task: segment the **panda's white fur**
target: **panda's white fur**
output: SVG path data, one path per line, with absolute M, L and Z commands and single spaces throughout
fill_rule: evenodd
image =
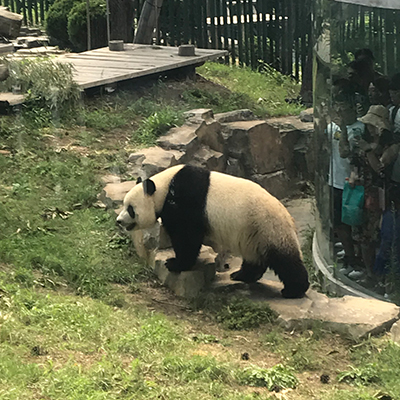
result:
M 251 281 L 259 279 L 269 265 L 277 273 L 285 285 L 286 291 L 286 297 L 301 297 L 308 288 L 308 277 L 302 262 L 302 257 L 299 243 L 293 219 L 280 201 L 271 195 L 260 186 L 252 181 L 217 172 L 210 172 L 205 204 L 204 214 L 208 227 L 201 242 L 212 246 L 216 252 L 228 252 L 234 255 L 240 256 L 245 260 L 241 270 L 237 273 L 232 275 L 235 280 Z M 124 200 L 124 207 L 117 219 L 118 223 L 130 229 L 142 229 L 151 227 L 162 212 L 167 196 L 174 195 L 174 185 L 170 186 L 171 182 L 185 166 L 179 165 L 167 169 L 151 178 L 156 190 L 146 194 L 146 181 L 138 184 L 129 191 Z M 196 187 L 196 182 L 188 182 L 188 192 Z M 128 211 L 130 205 L 135 214 L 133 220 Z M 247 273 L 253 269 L 258 271 L 253 274 L 248 280 Z M 181 234 L 178 238 L 178 245 L 180 240 L 186 240 Z M 176 206 L 172 199 L 172 207 Z M 184 269 L 180 266 L 176 271 Z
M 257 262 L 257 247 L 262 243 L 275 243 L 278 248 L 287 248 L 293 246 L 300 248 L 293 219 L 280 201 L 271 195 L 260 186 L 252 181 L 212 171 L 210 175 L 210 186 L 207 198 L 206 213 L 212 229 L 211 235 L 206 239 L 221 251 L 227 250 L 234 255 L 240 256 L 249 261 Z M 251 231 L 256 228 L 259 235 L 251 240 Z

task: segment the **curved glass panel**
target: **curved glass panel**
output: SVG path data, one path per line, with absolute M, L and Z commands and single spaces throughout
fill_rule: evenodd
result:
M 316 0 L 314 18 L 314 100 L 316 169 L 315 180 L 316 184 L 317 220 L 316 233 L 320 252 L 328 264 L 334 266 L 334 272 L 338 278 L 359 289 L 389 297 L 396 289 L 400 291 L 400 217 L 400 25 L 400 3 L 389 0 L 366 1 Z

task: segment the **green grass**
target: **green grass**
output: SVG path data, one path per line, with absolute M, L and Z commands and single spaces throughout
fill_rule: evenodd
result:
M 216 320 L 224 326 L 225 328 L 233 330 L 243 330 L 256 328 L 264 324 L 276 322 L 277 315 L 267 304 L 254 302 L 243 297 L 234 297 L 228 299 L 226 303 L 216 312 Z
M 266 69 L 264 73 L 255 72 L 249 68 L 231 67 L 222 64 L 214 63 L 207 63 L 198 69 L 199 73 L 206 78 L 227 88 L 238 97 L 244 98 L 251 109 L 258 115 L 263 116 L 269 115 L 271 116 L 297 114 L 303 109 L 301 106 L 285 102 L 285 98 L 296 98 L 299 92 L 300 86 L 289 78 L 272 69 Z
M 32 147 L 26 145 L 12 157 L 0 157 L 0 259 L 17 271 L 26 284 L 33 280 L 28 274 L 33 271 L 39 273 L 42 283 L 48 286 L 58 286 L 65 282 L 79 294 L 91 296 L 95 298 L 105 298 L 118 305 L 121 301 L 111 290 L 108 283 L 129 283 L 136 280 L 145 272 L 133 254 L 129 242 L 115 234 L 115 220 L 112 215 L 94 207 L 101 186 L 99 180 L 100 160 L 80 156 L 71 152 L 55 152 L 51 150 L 45 150 L 38 140 L 27 138 Z
M 294 85 L 275 74 L 256 76 L 247 70 L 243 71 L 206 63 L 208 78 L 222 81 L 224 75 L 237 87 L 230 91 L 193 83 L 157 84 L 143 95 L 124 93 L 91 100 L 70 120 L 54 119 L 53 111 L 42 104 L 32 105 L 16 116 L 3 116 L 0 120 L 0 149 L 10 150 L 10 156 L 0 155 L 0 399 L 107 399 L 242 400 L 275 398 L 269 390 L 282 390 L 282 398 L 301 400 L 310 399 L 310 390 L 323 400 L 370 400 L 385 392 L 394 399 L 400 398 L 400 348 L 383 338 L 371 339 L 356 344 L 340 341 L 317 325 L 304 332 L 286 332 L 279 328 L 274 314 L 269 308 L 242 298 L 211 294 L 203 303 L 204 312 L 198 314 L 153 297 L 156 290 L 147 268 L 136 257 L 130 241 L 116 230 L 114 215 L 96 206 L 102 175 L 112 172 L 128 177 L 126 161 L 129 146 L 143 134 L 142 146 L 152 144 L 164 125 L 179 124 L 182 113 L 194 107 L 211 107 L 216 112 L 249 107 L 260 115 L 278 113 L 280 107 L 290 107 L 285 103 L 277 106 L 268 101 L 257 102 L 266 79 L 273 88 L 282 92 L 275 100 L 284 98 Z M 91 147 L 86 156 L 69 149 L 61 150 L 57 142 L 70 139 L 74 143 Z M 314 378 L 328 369 L 332 382 L 319 393 Z M 116 132 L 126 134 L 126 141 L 115 145 L 111 151 L 103 142 Z M 367 376 L 369 365 L 373 365 L 373 380 L 361 385 L 353 385 Z M 160 303 L 169 315 L 155 311 Z M 248 361 L 239 356 L 246 352 L 251 356 Z M 336 347 L 340 349 L 340 358 L 334 356 Z M 338 379 L 354 374 L 355 379 Z

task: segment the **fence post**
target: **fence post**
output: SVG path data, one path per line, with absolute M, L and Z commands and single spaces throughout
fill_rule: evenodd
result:
M 86 0 L 86 6 L 87 32 L 87 50 L 91 50 L 91 33 L 90 14 L 90 4 L 89 0 Z

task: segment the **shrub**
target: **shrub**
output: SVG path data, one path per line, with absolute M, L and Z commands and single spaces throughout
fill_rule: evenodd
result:
M 366 364 L 364 367 L 356 368 L 350 365 L 350 370 L 341 372 L 338 376 L 338 381 L 356 385 L 367 385 L 373 383 L 380 382 L 380 378 L 377 374 L 376 365 L 372 364 Z
M 59 46 L 64 47 L 69 47 L 71 44 L 69 40 L 67 25 L 68 27 L 68 16 L 70 12 L 73 7 L 79 0 L 56 0 L 53 5 L 51 5 L 48 11 L 45 24 L 46 24 L 46 32 Z
M 279 364 L 271 368 L 267 369 L 256 367 L 249 367 L 238 373 L 238 379 L 240 384 L 258 387 L 267 387 L 271 391 L 280 391 L 281 389 L 292 388 L 292 389 L 296 388 L 298 384 L 298 380 L 290 367 L 286 367 L 281 364 Z
M 27 93 L 28 97 L 24 106 L 26 111 L 30 111 L 34 110 L 39 111 L 36 115 L 31 115 L 31 120 L 42 119 L 45 114 L 51 112 L 53 118 L 62 118 L 79 104 L 80 96 L 80 91 L 78 86 L 73 79 L 73 74 L 72 67 L 68 64 L 60 63 L 47 59 L 38 59 L 11 60 L 3 59 L 10 71 L 10 76 L 6 81 L 1 83 L 0 88 L 9 90 L 15 85 L 20 86 L 23 93 Z M 47 118 L 50 119 L 50 114 Z
M 68 34 L 70 42 L 72 43 L 75 50 L 79 51 L 83 51 L 87 50 L 87 27 L 86 4 L 85 2 L 79 2 L 74 5 L 68 16 Z M 92 0 L 90 5 L 91 27 L 91 48 L 97 48 L 107 46 L 107 35 L 106 12 L 106 5 L 105 0 Z

